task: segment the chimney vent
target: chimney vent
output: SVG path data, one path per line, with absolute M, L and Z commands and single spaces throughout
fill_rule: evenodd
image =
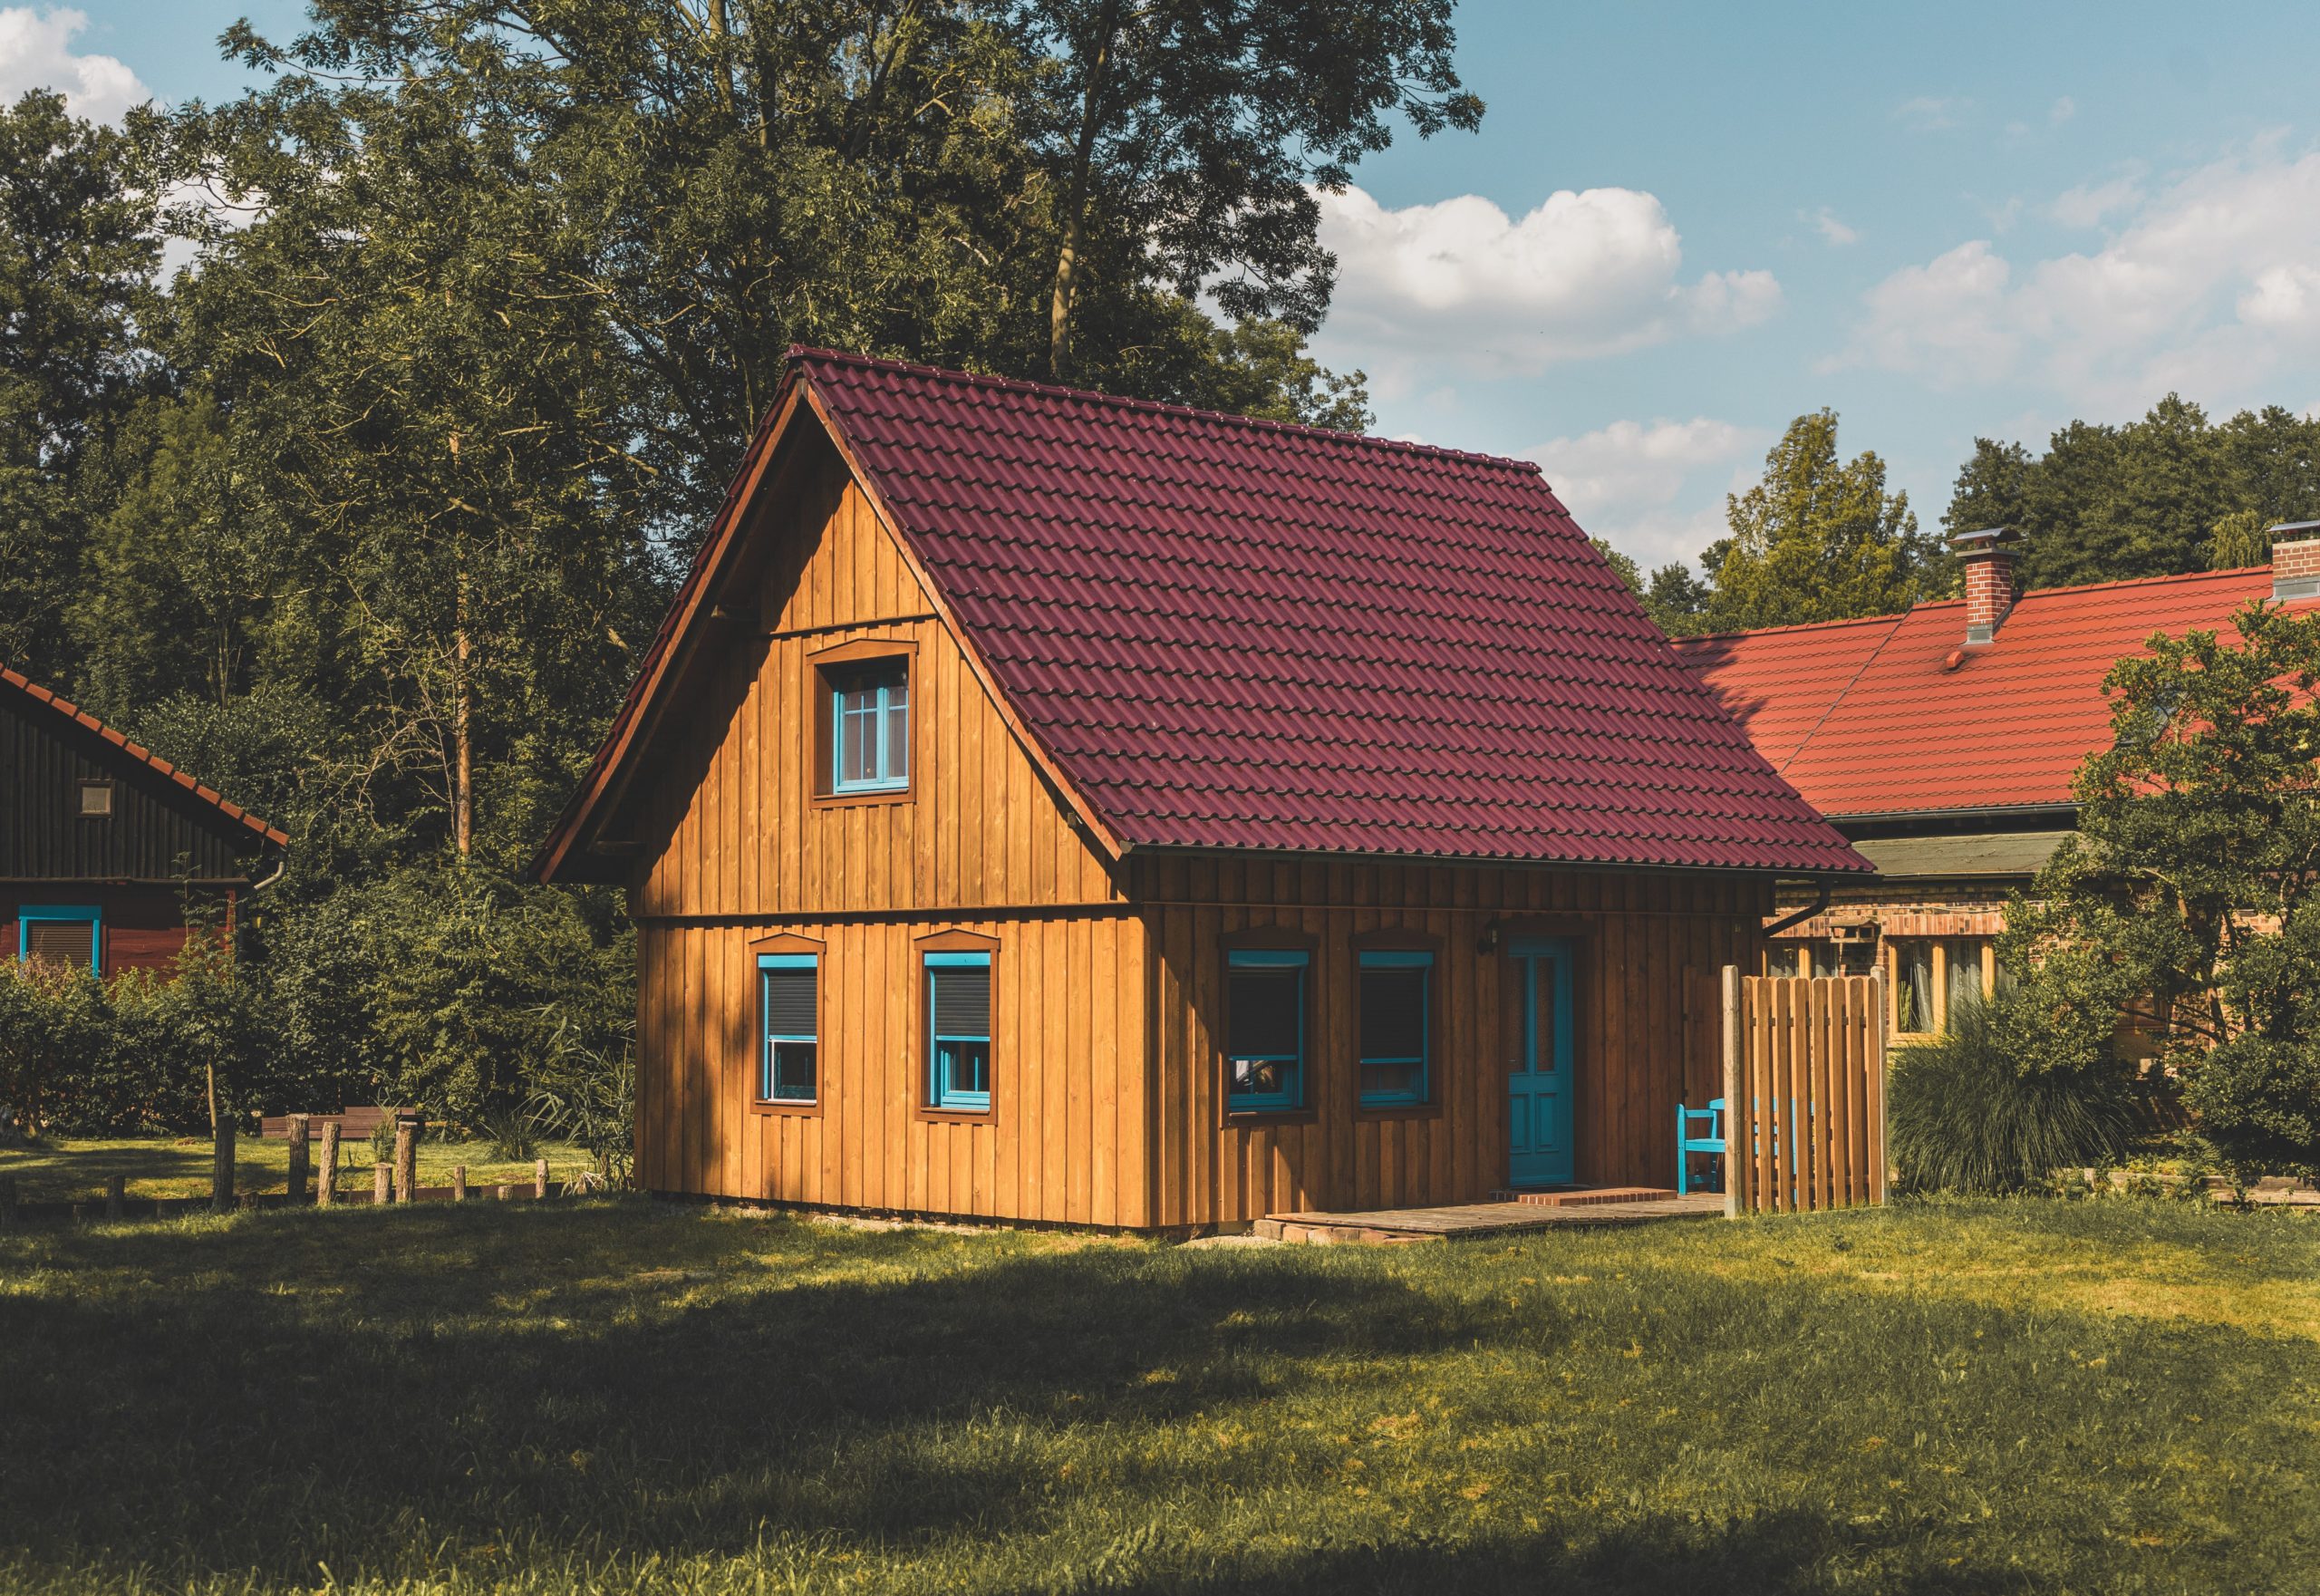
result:
M 2021 535 L 2010 527 L 1999 527 L 1956 535 L 1950 541 L 1952 548 L 1964 561 L 1967 617 L 1966 648 L 1977 648 L 1991 644 L 2018 596 L 2014 576 L 2012 546 L 2021 541 Z M 2315 564 L 2315 576 L 2320 576 L 2320 564 Z
M 2277 602 L 2320 597 L 2320 520 L 2276 525 L 2268 529 L 2273 576 L 2273 599 Z

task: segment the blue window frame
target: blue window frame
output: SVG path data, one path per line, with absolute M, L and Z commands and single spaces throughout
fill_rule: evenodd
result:
M 1227 1109 L 1238 1112 L 1291 1110 L 1303 1107 L 1309 953 L 1297 950 L 1242 949 L 1228 951 L 1227 1030 Z
M 929 953 L 924 955 L 929 1034 L 930 1105 L 939 1110 L 989 1111 L 991 1105 L 991 955 L 988 953 Z
M 758 959 L 760 983 L 762 1037 L 758 1098 L 766 1102 L 811 1103 L 817 1100 L 818 1074 L 818 958 L 813 954 L 761 954 Z
M 1358 953 L 1359 1100 L 1364 1108 L 1423 1104 L 1428 1100 L 1431 984 L 1434 957 L 1430 952 L 1374 950 Z
M 72 964 L 85 961 L 92 973 L 102 974 L 102 914 L 99 905 L 20 905 L 17 917 L 18 961 L 23 963 L 37 956 Z
M 910 692 L 907 661 L 896 659 L 836 672 L 830 678 L 830 744 L 833 759 L 830 790 L 840 794 L 897 790 L 908 788 L 910 778 Z

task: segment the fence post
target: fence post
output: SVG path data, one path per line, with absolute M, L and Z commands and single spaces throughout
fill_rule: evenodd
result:
M 373 1206 L 385 1205 L 391 1201 L 391 1166 L 386 1162 L 373 1160 Z
M 418 1126 L 416 1114 L 399 1114 L 396 1121 L 393 1169 L 394 1200 L 399 1203 L 409 1203 L 413 1200 L 415 1186 L 415 1146 Z
M 213 1179 L 211 1199 L 212 1212 L 222 1214 L 232 1213 L 236 1205 L 235 1192 L 236 1152 L 234 1127 L 231 1116 L 220 1114 L 215 1124 L 213 1137 Z
M 294 1204 L 302 1203 L 305 1198 L 310 1160 L 310 1117 L 295 1113 L 287 1117 L 288 1156 L 287 1185 L 289 1201 Z
M 1876 1133 L 1871 1171 L 1876 1204 L 1885 1206 L 1889 1195 L 1888 1115 L 1889 1017 L 1884 971 L 1881 965 L 1872 972 L 1875 988 L 1872 1077 L 1877 1098 L 1870 1117 Z
M 116 1173 L 108 1178 L 104 1212 L 104 1217 L 109 1221 L 121 1221 L 125 1215 L 125 1175 Z
M 1726 1106 L 1723 1129 L 1726 1150 L 1724 1155 L 1725 1216 L 1736 1217 L 1744 1209 L 1742 1188 L 1749 1167 L 1748 1112 L 1740 1067 L 1740 973 L 1736 964 L 1726 964 L 1721 972 L 1723 1097 Z
M 452 1171 L 452 1200 L 456 1203 L 464 1203 L 468 1198 L 467 1172 L 464 1164 L 454 1165 Z
M 534 1195 L 536 1199 L 544 1199 L 548 1195 L 549 1179 L 549 1161 L 544 1157 L 536 1160 L 535 1165 Z
M 325 1120 L 323 1129 L 319 1175 L 316 1195 L 316 1206 L 334 1205 L 337 1199 L 341 1124 L 335 1119 Z

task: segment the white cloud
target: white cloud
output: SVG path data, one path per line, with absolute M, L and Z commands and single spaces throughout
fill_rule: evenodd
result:
M 2077 228 L 2094 227 L 2113 212 L 2132 208 L 2143 202 L 2144 193 L 2136 177 L 2122 176 L 2099 185 L 2080 185 L 2058 196 L 2048 208 L 2050 216 L 2064 226 Z
M 2074 216 L 2120 214 L 2118 231 L 2101 250 L 2063 255 L 2018 269 L 1982 239 L 1963 244 L 1925 265 L 1898 271 L 1866 295 L 1864 317 L 1832 366 L 1866 365 L 1923 374 L 1940 383 L 1994 382 L 2016 376 L 2060 395 L 2083 413 L 2134 413 L 2171 387 L 2210 404 L 2237 404 L 2266 397 L 2267 385 L 2307 371 L 2320 347 L 2320 151 L 2288 160 L 2268 142 L 2179 179 L 2155 193 L 2091 189 L 2057 203 Z
M 0 99 L 10 104 L 31 89 L 47 89 L 63 92 L 68 109 L 74 116 L 102 121 L 112 121 L 151 97 L 131 70 L 116 58 L 99 54 L 75 54 L 71 42 L 90 25 L 86 14 L 75 9 L 51 9 L 41 13 L 29 6 L 0 6 Z
M 2075 114 L 2077 108 L 2072 96 L 2064 95 L 2057 98 L 2050 108 L 2048 118 L 2050 125 L 2058 126 L 2071 120 Z
M 1708 542 L 1726 533 L 1722 494 L 1754 479 L 1754 459 L 1771 441 L 1772 433 L 1701 416 L 1688 421 L 1618 421 L 1578 436 L 1555 439 L 1523 453 L 1541 463 L 1548 480 L 1583 527 L 1650 567 L 1672 561 L 1690 562 Z
M 1843 247 L 1857 243 L 1861 237 L 1858 230 L 1837 218 L 1829 207 L 1823 207 L 1810 219 L 1824 240 L 1832 246 Z
M 1391 210 L 1355 186 L 1340 195 L 1320 194 L 1320 240 L 1339 256 L 1339 276 L 1323 340 L 1337 354 L 1387 369 L 1412 361 L 1454 360 L 1474 372 L 1494 376 L 1534 374 L 1557 363 L 1621 353 L 1687 334 L 1714 334 L 1761 323 L 1779 308 L 1782 290 L 1764 271 L 1714 272 L 1683 283 L 1681 239 L 1657 198 L 1624 188 L 1558 192 L 1519 219 L 1475 194 Z
M 1974 102 L 1967 98 L 1919 96 L 1904 102 L 1894 110 L 1894 118 L 1913 131 L 1928 132 L 1948 131 L 1960 127 L 1974 108 Z

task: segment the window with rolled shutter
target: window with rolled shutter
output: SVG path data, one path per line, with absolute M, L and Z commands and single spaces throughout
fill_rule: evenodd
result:
M 1432 955 L 1425 952 L 1366 951 L 1360 954 L 1358 1002 L 1360 1100 L 1366 1108 L 1424 1103 L 1427 1098 Z
M 97 971 L 98 922 L 93 914 L 81 910 L 69 914 L 53 914 L 29 909 L 21 912 L 19 923 L 20 944 L 27 960 L 72 968 Z
M 991 1066 L 992 1040 L 991 955 L 986 953 L 933 953 L 925 955 L 930 1051 L 930 1105 L 939 1109 L 987 1112 L 991 1106 Z
M 771 954 L 759 957 L 764 1032 L 759 1097 L 768 1102 L 811 1102 L 817 1098 L 818 1054 L 818 958 L 812 954 Z

